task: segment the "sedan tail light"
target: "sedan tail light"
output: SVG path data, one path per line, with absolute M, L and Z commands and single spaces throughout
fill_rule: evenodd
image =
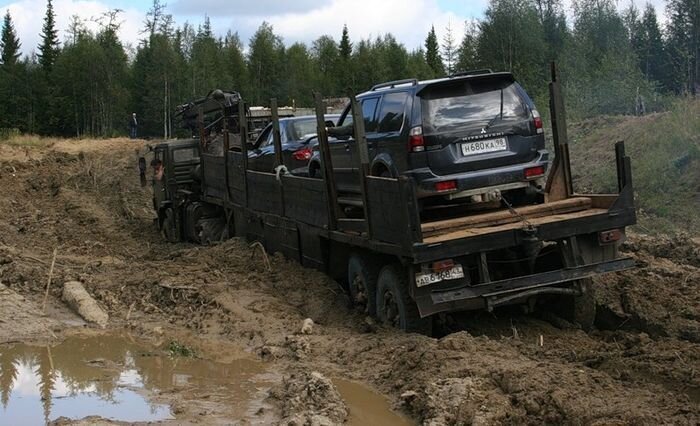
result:
M 295 151 L 292 155 L 292 156 L 295 160 L 302 161 L 307 161 L 311 159 L 313 154 L 312 149 L 308 147 L 306 147 Z

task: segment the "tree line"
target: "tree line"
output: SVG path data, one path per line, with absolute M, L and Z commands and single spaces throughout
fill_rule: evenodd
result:
M 379 82 L 408 78 L 430 79 L 469 69 L 489 68 L 498 71 L 511 71 L 545 111 L 549 62 L 558 61 L 565 86 L 569 113 L 578 119 L 600 114 L 625 114 L 662 108 L 670 97 L 696 95 L 700 89 L 700 3 L 696 0 L 666 0 L 666 25 L 662 26 L 653 5 L 647 4 L 641 11 L 633 4 L 619 12 L 615 0 L 574 0 L 572 18 L 567 18 L 560 0 L 491 0 L 482 20 L 465 23 L 463 28 L 447 27 L 441 40 L 432 27 L 421 46 L 411 51 L 391 34 L 352 41 L 346 25 L 339 40 L 325 34 L 309 44 L 295 43 L 287 46 L 269 23 L 263 22 L 245 46 L 236 32 L 215 36 L 208 17 L 198 26 L 187 23 L 177 26 L 161 0 L 154 0 L 144 20 L 143 37 L 134 49 L 130 49 L 118 38 L 121 10 L 111 10 L 97 19 L 98 29 L 91 32 L 79 17 L 72 17 L 64 40 L 59 42 L 52 0 L 48 0 L 39 46 L 21 58 L 21 46 L 9 10 L 4 16 L 0 40 L 0 127 L 47 135 L 108 137 L 127 133 L 127 119 L 134 110 L 140 119 L 140 134 L 152 136 L 169 136 L 177 133 L 172 112 L 177 105 L 217 88 L 236 90 L 251 104 L 264 105 L 274 96 L 284 105 L 310 106 L 312 90 L 333 98 L 364 90 Z M 455 43 L 460 31 L 462 42 Z

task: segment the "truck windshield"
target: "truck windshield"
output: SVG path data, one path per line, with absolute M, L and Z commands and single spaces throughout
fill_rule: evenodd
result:
M 428 88 L 421 93 L 422 103 L 424 132 L 431 133 L 455 130 L 466 127 L 483 126 L 493 122 L 496 116 L 498 121 L 512 119 L 528 118 L 528 113 L 517 91 L 514 83 L 494 82 L 479 83 L 461 82 L 455 84 Z

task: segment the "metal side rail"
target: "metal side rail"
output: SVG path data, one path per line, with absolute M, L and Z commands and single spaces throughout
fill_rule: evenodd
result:
M 629 269 L 635 266 L 635 261 L 631 258 L 621 258 L 615 260 L 572 267 L 509 279 L 501 280 L 450 291 L 430 293 L 429 297 L 421 297 L 417 301 L 422 317 L 436 313 L 458 310 L 477 301 L 489 310 L 514 300 L 539 294 L 568 294 L 577 295 L 578 290 L 574 288 L 552 287 L 559 284 L 592 277 L 596 275 Z

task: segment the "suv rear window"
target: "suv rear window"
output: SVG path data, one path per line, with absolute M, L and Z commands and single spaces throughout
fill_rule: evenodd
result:
M 428 87 L 421 93 L 423 117 L 423 124 L 429 133 L 457 129 L 466 123 L 479 122 L 485 124 L 492 120 L 501 119 L 501 111 L 503 120 L 529 118 L 528 112 L 516 88 L 516 84 L 505 81 L 481 81 L 475 82 L 464 81 L 453 84 Z

